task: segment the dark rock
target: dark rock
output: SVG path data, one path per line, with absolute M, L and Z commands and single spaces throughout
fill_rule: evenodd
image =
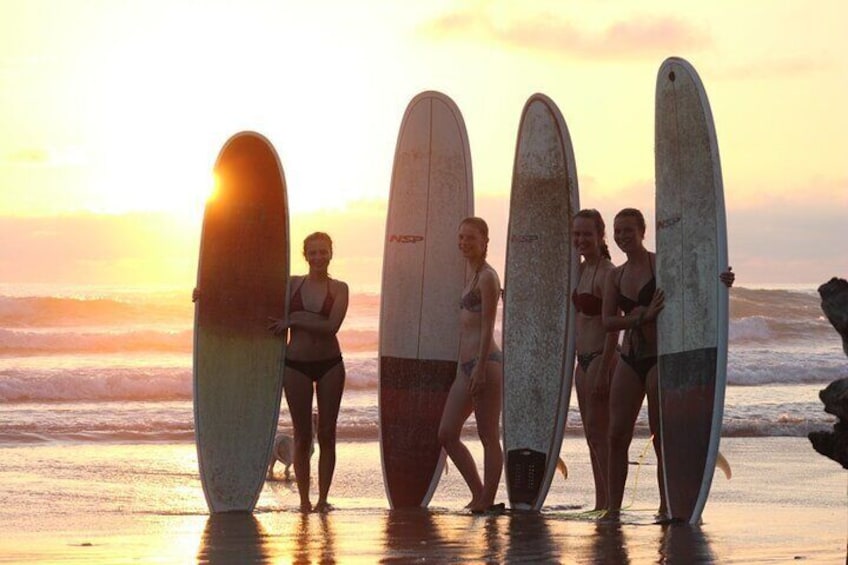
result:
M 811 432 L 808 435 L 814 449 L 819 453 L 841 464 L 844 469 L 848 469 L 848 426 L 838 422 L 834 427 L 834 432 L 829 432 L 825 431 Z
M 815 450 L 819 453 L 841 464 L 843 468 L 848 469 L 848 377 L 833 382 L 819 393 L 825 411 L 836 416 L 839 420 L 833 427 L 833 431 L 810 432 L 808 436 Z M 848 356 L 848 281 L 835 277 L 818 288 L 822 301 L 821 307 L 828 319 L 842 338 L 843 350 Z
M 826 388 L 820 391 L 819 396 L 824 405 L 825 412 L 835 415 L 843 422 L 848 423 L 848 378 L 843 378 L 830 383 Z
M 835 277 L 817 289 L 822 299 L 821 307 L 828 319 L 837 331 L 842 336 L 843 349 L 846 355 L 848 355 L 848 281 Z

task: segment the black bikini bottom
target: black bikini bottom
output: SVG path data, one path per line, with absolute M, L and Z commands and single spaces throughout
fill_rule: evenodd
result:
M 583 370 L 584 374 L 587 372 L 590 365 L 593 360 L 603 354 L 601 350 L 588 353 L 584 354 L 577 354 L 577 360 L 579 367 Z
M 655 356 L 644 357 L 638 358 L 629 354 L 621 354 L 621 359 L 636 372 L 644 387 L 646 383 L 648 373 L 657 364 L 657 357 Z
M 327 359 L 311 361 L 302 361 L 285 358 L 285 366 L 293 369 L 303 374 L 316 383 L 330 370 L 343 361 L 342 355 Z

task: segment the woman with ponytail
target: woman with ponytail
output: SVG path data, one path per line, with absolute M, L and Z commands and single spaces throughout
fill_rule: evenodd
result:
M 605 239 L 605 224 L 600 213 L 594 209 L 583 209 L 574 216 L 572 239 L 575 250 L 582 256 L 577 284 L 572 294 L 572 301 L 576 310 L 576 342 L 577 364 L 574 377 L 581 417 L 589 449 L 595 484 L 595 510 L 607 509 L 608 463 L 609 397 L 611 376 L 616 363 L 616 349 L 618 332 L 606 332 L 602 322 L 602 308 L 605 282 L 609 273 L 614 267 Z
M 460 370 L 449 392 L 442 416 L 439 431 L 439 441 L 468 485 L 472 498 L 467 507 L 474 513 L 502 510 L 503 505 L 494 505 L 503 466 L 503 454 L 500 442 L 500 417 L 502 401 L 503 360 L 502 354 L 493 337 L 497 305 L 500 294 L 500 283 L 497 273 L 486 261 L 488 241 L 488 226 L 482 218 L 471 217 L 463 220 L 459 226 L 458 245 L 468 264 L 471 280 L 467 283 L 460 302 L 460 349 L 459 354 Z M 478 433 L 484 452 L 484 474 L 482 482 L 472 455 L 461 440 L 462 427 L 473 411 L 475 415 Z

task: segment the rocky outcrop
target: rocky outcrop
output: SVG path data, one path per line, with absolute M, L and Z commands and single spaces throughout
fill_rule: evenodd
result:
M 819 453 L 841 464 L 843 468 L 848 469 L 848 377 L 833 382 L 820 392 L 819 396 L 825 406 L 825 411 L 838 417 L 839 421 L 834 425 L 831 432 L 824 431 L 810 432 L 808 436 L 815 450 Z
M 842 337 L 843 349 L 846 355 L 848 355 L 848 281 L 834 277 L 829 281 L 818 288 L 818 291 L 822 299 L 822 309 L 830 322 Z
M 833 382 L 820 392 L 819 396 L 824 404 L 826 412 L 835 415 L 839 420 L 833 427 L 833 431 L 811 432 L 808 436 L 815 450 L 819 453 L 841 464 L 843 468 L 848 469 L 848 377 Z M 848 280 L 833 278 L 830 281 L 820 286 L 818 290 L 822 300 L 822 310 L 842 338 L 844 352 L 848 355 Z

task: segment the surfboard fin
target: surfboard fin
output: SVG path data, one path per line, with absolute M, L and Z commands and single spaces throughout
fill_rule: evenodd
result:
M 556 469 L 560 471 L 563 476 L 563 480 L 568 478 L 568 470 L 567 466 L 561 457 L 559 457 L 557 462 Z
M 729 481 L 732 476 L 731 468 L 729 463 L 720 451 L 719 451 L 717 455 L 716 463 L 716 467 L 722 470 Z

